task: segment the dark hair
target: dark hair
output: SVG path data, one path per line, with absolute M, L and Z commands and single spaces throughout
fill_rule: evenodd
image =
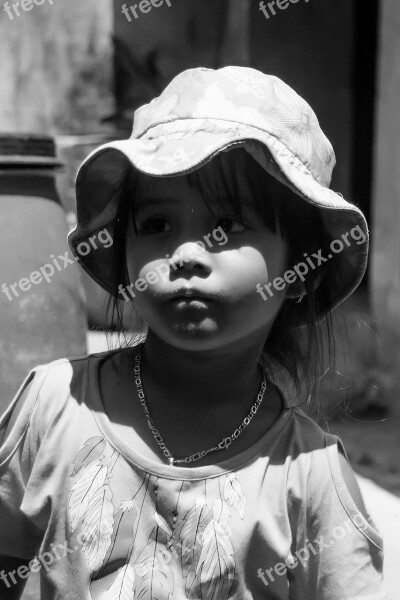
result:
M 330 253 L 329 245 L 331 241 L 319 210 L 301 198 L 285 185 L 267 173 L 245 150 L 237 148 L 220 154 L 197 170 L 185 175 L 189 185 L 199 191 L 210 211 L 221 198 L 230 202 L 236 214 L 241 217 L 241 198 L 251 195 L 261 212 L 266 226 L 274 233 L 278 232 L 289 243 L 289 265 L 294 266 L 305 259 L 303 255 L 321 250 L 324 257 Z M 277 372 L 287 372 L 296 393 L 305 392 L 307 403 L 313 407 L 313 400 L 320 380 L 327 368 L 334 369 L 335 361 L 335 349 L 331 313 L 326 314 L 324 320 L 319 317 L 323 307 L 330 305 L 332 286 L 341 278 L 334 259 L 314 270 L 310 270 L 304 282 L 306 294 L 301 304 L 297 304 L 293 299 L 285 299 L 272 327 L 263 351 L 262 361 L 271 378 L 276 378 Z M 114 292 L 109 301 L 108 309 L 119 333 L 123 330 L 122 303 L 118 299 L 118 284 L 129 285 L 129 278 L 126 263 L 126 243 L 128 223 L 132 220 L 137 192 L 137 183 L 139 178 L 150 186 L 153 178 L 142 174 L 138 176 L 134 169 L 128 169 L 120 191 L 120 197 L 114 231 Z M 300 314 L 305 326 L 299 327 Z

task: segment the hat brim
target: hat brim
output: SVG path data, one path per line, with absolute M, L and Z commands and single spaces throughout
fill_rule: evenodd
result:
M 326 228 L 332 240 L 342 240 L 343 249 L 333 257 L 338 261 L 341 275 L 341 284 L 332 290 L 332 302 L 323 312 L 334 308 L 351 295 L 361 281 L 365 273 L 368 255 L 368 227 L 362 212 L 354 205 L 348 202 L 340 195 L 318 182 L 306 166 L 275 137 L 256 127 L 235 123 L 234 130 L 225 123 L 225 131 L 213 132 L 193 129 L 193 121 L 189 119 L 186 124 L 179 123 L 181 130 L 177 130 L 176 124 L 163 124 L 164 135 L 157 134 L 152 137 L 148 132 L 143 138 L 115 141 L 102 145 L 88 156 L 79 169 L 76 182 L 77 206 L 77 226 L 69 235 L 68 240 L 72 250 L 82 266 L 95 281 L 108 292 L 112 294 L 113 247 L 98 247 L 86 254 L 80 251 L 80 245 L 105 228 L 113 236 L 113 222 L 116 214 L 121 183 L 127 170 L 132 167 L 138 171 L 154 177 L 173 177 L 187 174 L 200 168 L 221 152 L 241 146 L 270 174 L 294 191 L 296 195 L 319 209 Z M 356 244 L 351 239 L 344 243 L 342 236 L 358 226 L 364 234 L 364 241 L 358 240 Z M 191 123 L 192 129 L 188 135 Z

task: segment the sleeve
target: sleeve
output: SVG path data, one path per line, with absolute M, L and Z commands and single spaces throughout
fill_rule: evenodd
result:
M 339 457 L 339 451 L 347 458 L 341 439 L 334 435 L 325 434 L 325 446 L 311 453 L 306 509 L 304 518 L 303 527 L 299 527 L 296 543 L 292 556 L 295 565 L 291 571 L 292 582 L 296 591 L 292 597 L 298 600 L 386 600 L 391 600 L 383 581 L 383 543 L 382 536 L 367 509 L 364 516 L 354 500 L 343 477 Z
M 46 377 L 47 370 L 45 366 L 40 366 L 30 372 L 22 384 L 8 408 L 0 419 L 0 555 L 24 559 L 30 559 L 35 556 L 36 552 L 40 545 L 43 534 L 38 528 L 26 515 L 25 509 L 26 499 L 25 495 L 40 442 L 40 434 L 38 430 L 37 407 L 40 391 Z

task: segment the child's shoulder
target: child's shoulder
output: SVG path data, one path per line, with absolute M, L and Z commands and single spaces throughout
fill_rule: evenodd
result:
M 61 406 L 64 400 L 68 398 L 76 404 L 92 404 L 91 396 L 97 393 L 100 365 L 110 359 L 117 365 L 126 352 L 132 352 L 132 349 L 119 348 L 113 350 L 109 350 L 82 355 L 62 358 L 35 367 L 30 374 L 38 377 L 41 382 L 40 396 L 42 404 L 53 403 Z
M 69 364 L 74 365 L 79 368 L 85 368 L 91 360 L 99 360 L 104 359 L 111 355 L 116 354 L 123 351 L 122 347 L 117 349 L 101 351 L 99 352 L 92 352 L 80 355 L 75 356 L 67 356 L 62 358 L 56 359 L 46 363 L 41 363 L 32 369 L 34 371 L 46 369 L 49 371 L 54 369 L 58 370 L 58 367 L 64 367 Z
M 337 435 L 328 431 L 315 421 L 314 419 L 299 408 L 295 408 L 293 416 L 293 425 L 291 433 L 291 444 L 292 455 L 304 457 L 308 462 L 309 467 L 312 468 L 317 477 L 321 478 L 323 474 L 330 475 L 333 465 L 340 461 L 340 454 L 347 459 L 347 455 L 341 438 Z
M 33 391 L 36 398 L 40 398 L 41 403 L 45 403 L 47 398 L 56 396 L 59 398 L 64 394 L 73 395 L 77 390 L 77 383 L 81 382 L 80 392 L 84 391 L 85 384 L 90 385 L 90 371 L 96 364 L 107 358 L 108 355 L 112 355 L 114 351 L 105 351 L 105 352 L 60 358 L 46 363 L 42 363 L 31 369 L 16 395 L 19 396 L 23 392 L 29 391 L 31 396 Z
M 59 390 L 63 386 L 70 385 L 71 381 L 83 377 L 88 385 L 90 384 L 90 369 L 94 370 L 104 361 L 110 358 L 115 358 L 127 351 L 132 351 L 132 349 L 118 348 L 116 349 L 96 352 L 75 356 L 69 356 L 51 361 L 47 363 L 43 363 L 36 366 L 30 371 L 28 378 L 36 375 L 46 382 L 46 388 L 52 384 Z
M 83 405 L 91 406 L 91 399 L 99 365 L 102 361 L 123 351 L 120 349 L 88 354 L 80 356 L 67 357 L 40 364 L 31 369 L 16 392 L 4 414 L 0 416 L 0 447 L 13 431 L 12 437 L 19 440 L 27 429 L 36 430 L 36 434 L 41 438 L 50 424 L 61 417 L 65 420 L 71 419 Z
M 342 439 L 336 434 L 330 431 L 328 425 L 324 428 L 297 406 L 293 411 L 290 426 L 286 428 L 286 434 L 281 440 L 281 452 L 289 459 L 295 472 L 301 471 L 311 486 L 321 490 L 334 484 L 336 488 L 342 487 L 342 482 L 346 477 L 349 466 L 349 459 Z
M 338 443 L 341 450 L 343 448 L 339 437 L 329 432 L 314 420 L 311 416 L 307 414 L 299 407 L 292 407 L 292 413 L 291 426 L 287 434 L 291 437 L 293 447 L 299 452 L 306 452 L 308 453 L 326 448 L 328 444 Z

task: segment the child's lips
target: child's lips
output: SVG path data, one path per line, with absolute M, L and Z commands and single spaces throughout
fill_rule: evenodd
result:
M 180 309 L 190 308 L 191 309 L 199 309 L 201 310 L 208 309 L 209 305 L 212 301 L 208 299 L 203 298 L 187 297 L 179 297 L 171 301 Z
M 173 301 L 178 299 L 188 301 L 206 301 L 210 302 L 215 299 L 215 295 L 208 293 L 203 292 L 192 288 L 182 288 L 169 295 L 169 299 Z
M 173 303 L 177 308 L 182 309 L 191 309 L 204 310 L 209 308 L 210 304 L 214 302 L 215 298 L 212 297 L 212 295 L 192 289 L 181 289 L 176 292 L 170 296 L 168 302 Z

